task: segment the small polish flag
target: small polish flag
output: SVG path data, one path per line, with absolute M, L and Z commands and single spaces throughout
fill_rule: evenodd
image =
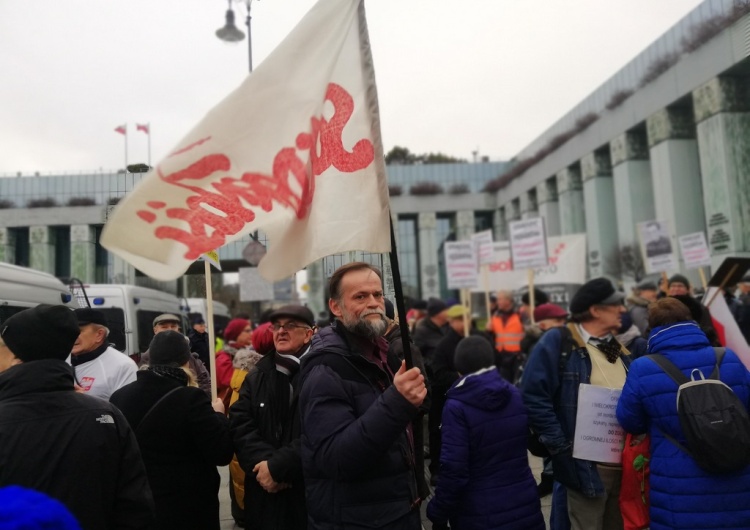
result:
M 149 125 L 150 124 L 136 124 L 136 129 L 137 131 L 141 131 L 147 134 L 150 134 Z
M 126 135 L 127 131 L 127 127 L 126 123 L 115 128 L 114 131 L 123 135 Z

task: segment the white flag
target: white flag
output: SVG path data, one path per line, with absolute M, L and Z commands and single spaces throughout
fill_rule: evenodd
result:
M 214 108 L 117 207 L 102 233 L 102 245 L 151 277 L 165 281 L 179 277 L 200 255 L 262 228 L 269 236 L 270 246 L 258 269 L 268 281 L 286 278 L 313 261 L 328 255 L 349 250 L 390 251 L 388 196 L 374 76 L 362 0 L 320 0 L 277 48 L 232 94 Z

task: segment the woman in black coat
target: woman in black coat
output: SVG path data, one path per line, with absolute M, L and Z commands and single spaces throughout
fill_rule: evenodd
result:
M 185 369 L 190 356 L 189 344 L 183 335 L 174 331 L 165 331 L 156 335 L 149 346 L 151 365 L 137 374 L 137 380 L 115 392 L 109 400 L 123 412 L 135 432 L 141 451 L 156 506 L 157 527 L 161 530 L 183 529 L 220 530 L 218 493 L 221 480 L 216 467 L 229 464 L 233 455 L 233 446 L 222 402 L 218 399 L 212 404 L 203 391 L 196 387 Z

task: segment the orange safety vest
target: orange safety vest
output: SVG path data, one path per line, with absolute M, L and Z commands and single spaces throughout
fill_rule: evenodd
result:
M 513 312 L 508 318 L 506 322 L 498 315 L 494 315 L 491 320 L 491 329 L 495 336 L 495 347 L 497 351 L 509 353 L 519 353 L 521 350 L 521 341 L 525 335 L 524 327 L 518 314 Z

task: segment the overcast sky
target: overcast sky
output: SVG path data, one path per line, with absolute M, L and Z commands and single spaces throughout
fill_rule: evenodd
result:
M 471 160 L 474 149 L 496 161 L 511 158 L 647 46 L 701 2 L 695 0 L 370 0 L 366 3 L 380 102 L 384 147 L 405 146 L 415 153 L 438 152 Z M 75 172 L 122 167 L 124 158 L 123 137 L 113 131 L 117 125 L 128 123 L 129 163 L 147 160 L 147 135 L 135 132 L 135 123 L 151 123 L 152 163 L 156 163 L 214 106 L 247 76 L 247 40 L 231 46 L 218 40 L 213 33 L 223 25 L 226 0 L 37 0 L 33 2 L 1 0 L 0 11 L 0 174 L 20 172 Z M 312 6 L 315 0 L 264 0 L 252 2 L 252 40 L 254 61 L 257 66 Z M 243 29 L 246 11 L 245 0 L 234 3 L 239 28 Z

